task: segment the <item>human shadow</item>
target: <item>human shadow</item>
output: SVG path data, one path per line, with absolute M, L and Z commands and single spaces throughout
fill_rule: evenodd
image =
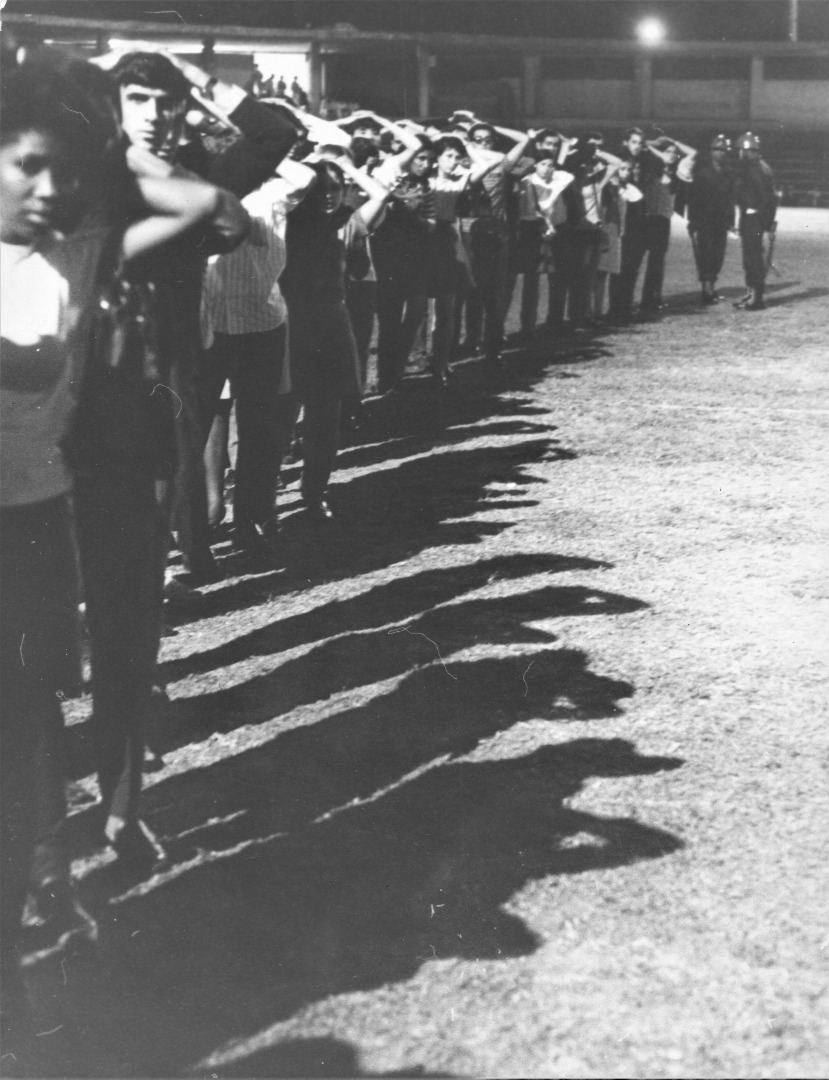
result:
M 203 1073 L 249 1058 L 247 1075 L 272 1075 L 254 1067 L 269 1064 L 267 1049 L 280 1043 L 279 1024 L 305 1006 L 329 996 L 364 991 L 411 978 L 423 964 L 439 957 L 495 961 L 532 954 L 543 941 L 537 930 L 503 906 L 530 882 L 632 864 L 677 852 L 682 842 L 669 832 L 630 818 L 609 818 L 570 809 L 566 804 L 590 778 L 640 776 L 680 767 L 681 759 L 641 756 L 629 741 L 586 738 L 540 747 L 519 757 L 441 762 L 402 783 L 292 829 L 285 824 L 283 797 L 270 804 L 255 785 L 247 799 L 261 810 L 247 840 L 227 847 L 225 835 L 203 836 L 197 859 L 177 862 L 169 872 L 116 899 L 110 920 L 104 920 L 98 959 L 75 966 L 70 990 L 72 1022 L 67 1024 L 68 1057 L 77 1070 L 66 1075 L 176 1075 L 185 1070 Z M 228 790 L 222 774 L 214 777 L 216 793 Z M 315 772 L 305 772 L 305 787 L 316 781 Z
M 587 558 L 541 553 L 515 553 L 463 564 L 424 570 L 380 584 L 354 597 L 334 600 L 286 617 L 278 617 L 266 626 L 239 636 L 214 648 L 204 649 L 162 665 L 162 675 L 167 682 L 192 674 L 231 664 L 255 655 L 271 655 L 323 639 L 388 625 L 415 616 L 469 592 L 494 583 L 516 582 L 527 576 L 609 568 L 609 564 Z
M 427 611 L 396 626 L 377 630 L 357 631 L 324 641 L 300 657 L 283 662 L 275 668 L 266 663 L 267 673 L 249 676 L 234 685 L 173 700 L 150 732 L 155 753 L 163 753 L 221 734 L 269 722 L 301 706 L 325 701 L 333 695 L 368 687 L 419 669 L 439 658 L 446 679 L 458 681 L 453 655 L 475 646 L 546 645 L 557 640 L 549 628 L 538 628 L 530 624 L 562 617 L 612 615 L 638 611 L 647 605 L 634 599 L 581 586 L 545 587 L 496 599 L 472 599 Z M 72 776 L 85 776 L 94 769 L 94 733 L 88 725 L 76 725 L 70 729 Z M 214 652 L 213 661 L 226 664 L 249 659 L 253 653 L 270 657 L 279 653 L 279 644 L 265 632 L 239 644 L 239 653 L 234 652 L 233 643 Z M 547 667 L 561 679 L 564 650 L 543 657 L 529 657 L 531 666 L 538 664 L 534 679 Z M 582 699 L 577 705 L 583 718 L 593 717 Z M 445 700 L 447 687 L 440 685 L 435 690 Z M 515 683 L 516 691 L 528 692 L 526 685 Z
M 339 509 L 339 521 L 328 529 L 312 525 L 301 511 L 286 515 L 280 541 L 283 569 L 260 568 L 262 580 L 235 580 L 207 591 L 197 609 L 179 609 L 171 615 L 174 625 L 226 613 L 309 583 L 333 581 L 382 568 L 433 546 L 473 544 L 510 528 L 510 520 L 478 520 L 477 513 L 492 508 L 488 488 L 493 484 L 527 487 L 539 480 L 527 472 L 531 464 L 572 459 L 574 454 L 544 436 L 503 445 L 449 449 L 423 455 L 353 477 L 335 476 L 330 499 Z M 228 577 L 249 573 L 256 568 L 245 554 L 217 554 Z
M 791 293 L 781 296 L 773 294 L 766 297 L 765 303 L 767 308 L 774 308 L 803 302 L 812 299 L 829 295 L 829 288 L 823 287 L 812 287 L 795 293 Z
M 411 457 L 429 451 L 436 441 L 412 434 L 395 438 L 390 438 L 383 442 L 355 445 L 342 449 L 338 452 L 338 468 L 361 468 L 393 460 Z M 549 435 L 555 428 L 548 424 L 537 424 L 521 418 L 508 418 L 481 423 L 473 418 L 474 426 L 459 426 L 467 417 L 460 416 L 441 433 L 438 441 L 441 446 L 463 443 L 473 439 L 512 435 Z M 285 482 L 290 483 L 299 478 L 301 466 L 292 466 L 284 470 Z
M 355 649 L 352 638 L 340 643 L 361 670 L 351 673 L 344 664 L 336 675 L 365 685 L 396 674 L 405 676 L 390 689 L 343 709 L 331 708 L 298 726 L 277 719 L 298 701 L 319 700 L 324 692 L 313 685 L 315 672 L 324 678 L 329 652 L 325 646 L 269 675 L 250 680 L 241 686 L 175 702 L 171 717 L 153 735 L 153 745 L 170 759 L 143 794 L 143 807 L 169 841 L 177 859 L 187 862 L 203 839 L 192 823 L 215 821 L 227 844 L 239 843 L 253 829 L 271 830 L 257 823 L 257 806 L 272 814 L 278 805 L 281 825 L 306 822 L 356 798 L 366 798 L 442 755 L 459 756 L 524 718 L 571 723 L 619 715 L 621 701 L 634 693 L 631 684 L 594 673 L 580 649 L 543 649 L 555 639 L 547 632 L 513 627 L 511 635 L 539 646 L 538 651 L 497 658 L 440 662 L 426 640 L 415 633 L 376 634 L 371 649 Z M 88 826 L 91 808 L 70 820 L 69 836 L 74 858 L 90 858 L 100 840 Z M 86 724 L 70 729 L 76 738 L 71 758 L 77 776 L 86 775 L 95 760 Z M 185 758 L 180 760 L 171 750 L 185 746 Z M 379 658 L 365 659 L 382 648 Z
M 414 1065 L 404 1069 L 378 1073 L 365 1071 L 360 1067 L 356 1047 L 329 1036 L 303 1039 L 290 1039 L 272 1044 L 215 1068 L 221 1078 L 261 1077 L 266 1078 L 301 1077 L 305 1078 L 334 1077 L 345 1079 L 382 1076 L 389 1078 L 451 1078 L 453 1074 L 446 1072 L 427 1072 L 422 1066 Z

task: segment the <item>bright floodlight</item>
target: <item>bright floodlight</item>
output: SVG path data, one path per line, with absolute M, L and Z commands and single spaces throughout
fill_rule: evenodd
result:
M 666 35 L 666 30 L 664 24 L 659 20 L 655 18 L 647 18 L 638 24 L 637 29 L 637 35 L 642 43 L 648 45 L 655 45 L 661 43 L 664 39 Z

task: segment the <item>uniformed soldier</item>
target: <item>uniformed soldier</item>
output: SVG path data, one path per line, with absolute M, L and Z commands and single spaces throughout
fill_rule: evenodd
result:
M 728 156 L 731 148 L 729 138 L 719 133 L 710 142 L 708 155 L 695 162 L 690 185 L 686 188 L 688 231 L 692 241 L 698 276 L 701 287 L 701 302 L 705 305 L 715 304 L 720 298 L 716 291 L 716 283 L 724 261 L 728 233 L 734 226 L 734 174 L 728 163 Z
M 745 279 L 748 292 L 733 306 L 750 311 L 762 310 L 765 306 L 763 297 L 767 270 L 767 260 L 764 248 L 764 234 L 774 231 L 777 200 L 773 176 L 770 168 L 760 155 L 760 140 L 750 131 L 739 137 L 736 143 L 739 159 L 735 189 L 736 204 L 740 213 L 739 227 L 742 246 Z

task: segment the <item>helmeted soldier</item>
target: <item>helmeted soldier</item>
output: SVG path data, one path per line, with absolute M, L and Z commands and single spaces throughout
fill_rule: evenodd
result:
M 718 134 L 710 141 L 708 154 L 695 162 L 691 182 L 687 190 L 687 207 L 688 231 L 692 241 L 698 276 L 702 291 L 701 302 L 709 306 L 721 299 L 716 291 L 716 283 L 724 261 L 728 233 L 734 226 L 735 175 L 727 160 L 731 147 L 729 139 L 724 134 Z
M 750 131 L 739 137 L 735 145 L 740 155 L 735 186 L 735 200 L 740 213 L 739 227 L 742 245 L 744 273 L 748 292 L 733 306 L 746 310 L 754 311 L 763 309 L 765 305 L 763 297 L 767 270 L 767 259 L 764 247 L 764 235 L 774 231 L 777 200 L 773 176 L 770 168 L 760 155 L 760 140 Z

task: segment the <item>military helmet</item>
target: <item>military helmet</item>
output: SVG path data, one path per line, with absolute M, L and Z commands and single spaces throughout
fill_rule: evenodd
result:
M 713 137 L 710 143 L 710 150 L 718 150 L 729 151 L 731 147 L 729 138 L 724 134 L 720 133 Z
M 738 150 L 760 150 L 760 141 L 758 137 L 751 132 L 746 132 L 737 138 L 736 146 Z

